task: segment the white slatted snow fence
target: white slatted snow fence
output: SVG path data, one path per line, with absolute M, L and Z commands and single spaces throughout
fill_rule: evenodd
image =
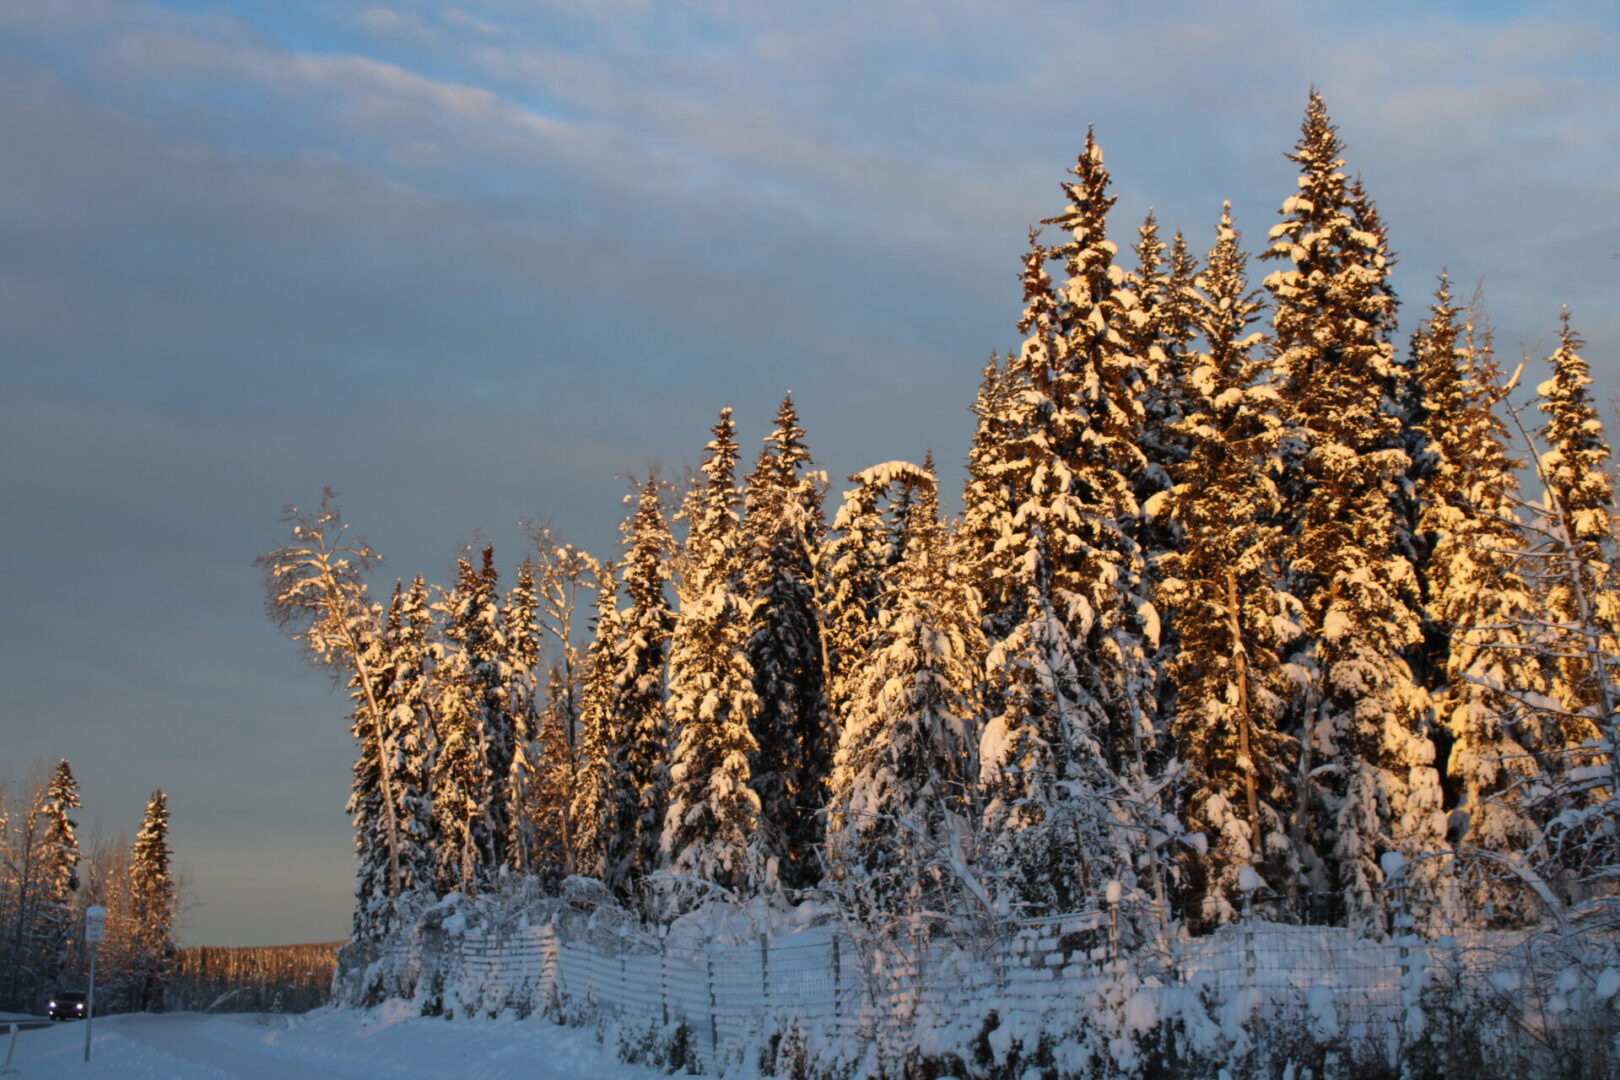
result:
M 1200 938 L 1153 937 L 1141 931 L 1150 918 L 1121 918 L 1118 909 L 1028 922 L 985 941 L 958 937 L 864 939 L 833 923 L 769 935 L 729 932 L 727 943 L 655 937 L 618 909 L 579 910 L 551 900 L 514 915 L 497 903 L 440 903 L 405 932 L 365 949 L 351 944 L 340 958 L 337 999 L 358 1006 L 396 997 L 415 1001 L 426 1012 L 458 1016 L 540 1013 L 574 1025 L 593 1026 L 624 1053 L 664 1061 L 714 1073 L 753 1060 L 776 1041 L 796 1039 L 810 1058 L 858 1063 L 869 1074 L 898 1075 L 907 1055 L 1003 1053 L 1053 1032 L 1077 1031 L 1128 1067 L 1132 1041 L 1169 1020 L 1194 1051 L 1232 1054 L 1283 1028 L 1383 1049 L 1393 1064 L 1427 1027 L 1425 1012 L 1448 987 L 1506 987 L 1500 973 L 1537 952 L 1526 933 L 1457 933 L 1425 939 L 1410 933 L 1371 939 L 1347 929 L 1247 920 Z M 1529 994 L 1508 1027 L 1556 1044 L 1572 984 L 1557 1005 Z M 1607 986 L 1614 1003 L 1594 1002 L 1612 1039 L 1620 994 Z M 1588 993 L 1603 993 L 1605 978 L 1601 965 L 1585 975 Z

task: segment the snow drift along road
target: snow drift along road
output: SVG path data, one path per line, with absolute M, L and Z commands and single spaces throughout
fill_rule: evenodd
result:
M 19 1033 L 14 1067 L 25 1080 L 67 1078 L 87 1080 L 326 1080 L 333 1077 L 390 1080 L 652 1080 L 665 1074 L 618 1062 L 597 1041 L 591 1030 L 560 1027 L 540 1019 L 475 1021 L 421 1018 L 397 1003 L 368 1012 L 332 1009 L 295 1017 L 182 1013 L 115 1016 L 96 1020 L 91 1065 L 82 1063 L 84 1028 L 76 1023 Z

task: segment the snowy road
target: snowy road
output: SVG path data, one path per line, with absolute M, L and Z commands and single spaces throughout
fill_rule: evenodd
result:
M 91 1064 L 83 1063 L 84 1026 L 75 1023 L 19 1033 L 13 1067 L 21 1078 L 77 1078 L 95 1080 L 389 1080 L 650 1080 L 665 1074 L 619 1063 L 598 1044 L 590 1031 L 558 1027 L 540 1020 L 446 1021 L 412 1016 L 398 1007 L 369 1012 L 323 1011 L 305 1017 L 213 1016 L 191 1013 L 108 1017 L 95 1022 Z

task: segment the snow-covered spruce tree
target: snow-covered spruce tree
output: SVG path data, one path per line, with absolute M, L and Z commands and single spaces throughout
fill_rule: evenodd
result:
M 1420 567 L 1425 596 L 1427 670 L 1434 674 L 1430 694 L 1434 716 L 1450 745 L 1444 771 L 1457 800 L 1449 831 L 1452 845 L 1513 859 L 1531 851 L 1539 845 L 1539 831 L 1526 798 L 1536 773 L 1534 733 L 1518 721 L 1516 699 L 1545 692 L 1528 626 L 1537 604 L 1523 573 L 1526 554 L 1523 533 L 1517 522 L 1519 463 L 1508 452 L 1505 426 L 1493 409 L 1500 397 L 1488 326 L 1461 323 L 1448 278 L 1441 276 L 1427 322 L 1412 334 L 1412 359 L 1418 390 L 1413 418 L 1424 456 L 1416 468 Z M 1477 911 L 1487 902 L 1500 915 L 1523 910 L 1524 890 L 1488 862 L 1476 868 L 1484 877 L 1471 899 Z
M 612 878 L 619 891 L 628 894 L 648 873 L 656 872 L 669 788 L 670 725 L 666 713 L 665 671 L 675 619 L 668 601 L 673 543 L 663 509 L 660 482 L 650 474 L 636 499 L 636 510 L 621 526 L 626 550 L 622 576 L 629 607 L 618 616 L 611 688 L 616 728 L 618 766 L 613 794 L 616 850 Z
M 1179 233 L 1175 239 L 1175 257 L 1168 267 L 1155 216 L 1150 212 L 1138 230 L 1137 268 L 1126 275 L 1120 298 L 1135 300 L 1126 311 L 1124 335 L 1130 353 L 1140 361 L 1143 383 L 1143 426 L 1140 444 L 1146 460 L 1136 486 L 1139 503 L 1170 487 L 1170 470 L 1187 456 L 1186 438 L 1178 432 L 1177 424 L 1187 410 L 1188 343 L 1194 334 L 1193 310 L 1189 296 L 1196 268 Z M 1158 534 L 1163 523 L 1143 518 L 1141 542 L 1148 548 L 1148 557 L 1171 546 L 1171 537 Z
M 891 528 L 884 512 L 887 490 L 877 468 L 849 477 L 858 486 L 846 492 L 834 520 L 834 527 L 820 561 L 823 574 L 823 643 L 827 650 L 830 672 L 827 703 L 836 728 L 847 727 L 854 684 L 876 622 L 880 598 L 885 591 L 889 549 L 892 545 Z
M 398 803 L 396 818 L 400 824 L 400 854 L 402 892 L 431 890 L 434 860 L 432 846 L 434 833 L 432 803 L 429 781 L 435 747 L 431 705 L 432 665 L 435 633 L 428 586 L 423 575 L 417 574 L 402 598 L 396 635 L 389 642 L 389 667 L 387 683 L 387 734 L 394 751 L 390 766 Z
M 993 640 L 1007 635 L 1021 611 L 1018 597 L 1009 591 L 1012 578 L 1007 562 L 1012 553 L 1001 541 L 1023 496 L 1010 489 L 1007 479 L 1008 469 L 1007 451 L 1013 402 L 1018 392 L 1010 359 L 1005 366 L 993 352 L 984 369 L 972 411 L 976 426 L 968 454 L 961 520 L 953 533 L 955 547 L 976 594 L 985 633 Z
M 1177 693 L 1168 720 L 1175 754 L 1187 768 L 1182 823 L 1206 841 L 1183 855 L 1188 917 L 1204 925 L 1227 922 L 1241 909 L 1241 872 L 1251 867 L 1271 889 L 1286 889 L 1298 869 L 1288 834 L 1298 740 L 1280 726 L 1291 688 L 1279 657 L 1278 619 L 1287 606 L 1275 574 L 1282 537 L 1274 463 L 1283 433 L 1277 393 L 1264 358 L 1254 355 L 1262 335 L 1251 330 L 1263 307 L 1247 284 L 1245 255 L 1226 203 L 1199 287 L 1197 324 L 1208 350 L 1194 355 L 1185 391 L 1186 416 L 1174 426 L 1188 453 L 1171 471 L 1175 484 L 1151 509 L 1180 528 L 1182 543 L 1162 558 L 1158 597 L 1170 616 L 1173 643 L 1165 673 Z
M 1125 314 L 1124 336 L 1129 352 L 1139 360 L 1142 382 L 1143 421 L 1139 444 L 1145 460 L 1132 488 L 1141 507 L 1172 486 L 1172 472 L 1189 454 L 1188 438 L 1179 428 L 1190 407 L 1188 345 L 1195 333 L 1192 280 L 1197 268 L 1180 233 L 1176 233 L 1169 263 L 1151 210 L 1138 230 L 1137 268 L 1126 274 L 1120 300 L 1135 299 Z M 1166 516 L 1143 513 L 1134 518 L 1134 534 L 1144 567 L 1155 567 L 1180 545 L 1179 524 Z M 1159 716 L 1167 715 L 1175 696 L 1164 665 L 1174 649 L 1175 623 L 1166 619 L 1150 665 L 1157 674 L 1154 708 Z
M 443 646 L 435 670 L 432 711 L 436 749 L 430 775 L 434 829 L 434 888 L 440 896 L 453 892 L 473 895 L 484 887 L 498 865 L 494 860 L 488 805 L 491 791 L 491 778 L 485 742 L 484 684 L 464 646 Z
M 1620 593 L 1611 570 L 1615 556 L 1613 483 L 1609 475 L 1610 451 L 1590 393 L 1591 376 L 1566 310 L 1562 318 L 1558 347 L 1549 359 L 1554 376 L 1539 386 L 1537 406 L 1548 418 L 1540 437 L 1547 448 L 1536 463 L 1546 494 L 1532 521 L 1537 582 L 1547 617 L 1537 628 L 1550 695 L 1559 707 L 1539 710 L 1545 778 L 1552 790 L 1541 812 L 1550 854 L 1548 872 L 1560 880 L 1567 896 L 1578 897 L 1597 879 L 1613 877 L 1620 858 L 1620 704 L 1620 644 L 1615 637 L 1620 621 Z
M 432 887 L 432 812 L 428 784 L 433 742 L 428 696 L 432 623 L 425 580 L 418 574 L 408 591 L 396 583 L 381 633 L 366 645 L 367 666 L 376 672 L 376 699 L 383 717 L 381 740 L 367 719 L 365 696 L 357 678 L 351 675 L 350 692 L 355 704 L 350 723 L 358 748 L 348 809 L 355 827 L 357 864 L 352 935 L 359 941 L 382 936 L 401 925 L 388 891 L 389 869 L 381 755 L 386 754 L 399 831 L 398 844 L 401 894 Z
M 1101 151 L 1089 133 L 1066 192 L 1070 206 L 1054 220 L 1071 238 L 1049 252 L 1033 241 L 1024 276 L 1027 306 L 1019 327 L 1028 335 L 1014 363 L 1022 390 L 1014 404 L 1007 453 L 1009 486 L 1024 497 L 1000 542 L 1010 550 L 1008 592 L 1021 598 L 1022 614 L 1010 633 L 988 651 L 987 692 L 1003 709 L 985 728 L 981 756 L 991 860 L 1009 880 L 1011 899 L 1029 909 L 1059 910 L 1091 901 L 1109 880 L 1133 886 L 1151 858 L 1159 814 L 1144 802 L 1156 750 L 1155 681 L 1149 660 L 1158 635 L 1139 548 L 1133 536 L 1138 508 L 1132 489 L 1145 467 L 1140 441 L 1146 371 L 1124 336 L 1136 298 L 1123 289 L 1103 223 L 1112 203 Z M 1044 267 L 1050 257 L 1064 260 L 1067 278 L 1055 291 Z
M 39 929 L 46 970 L 54 974 L 65 960 L 69 943 L 75 928 L 74 898 L 79 886 L 78 867 L 81 857 L 76 831 L 78 823 L 68 815 L 82 806 L 78 785 L 67 759 L 62 759 L 55 767 L 41 807 L 44 827 L 41 861 L 43 886 L 39 911 Z
M 584 655 L 576 742 L 571 750 L 564 735 L 560 669 L 553 668 L 549 704 L 542 723 L 541 782 L 535 816 L 540 834 L 560 837 L 548 882 L 572 873 L 601 880 L 623 895 L 630 891 L 624 862 L 634 845 L 634 816 L 629 816 L 629 833 L 623 823 L 630 807 L 638 806 L 641 794 L 625 780 L 626 734 L 618 688 L 625 661 L 620 651 L 627 641 L 621 624 L 625 617 L 617 608 L 619 575 L 613 563 L 601 567 L 593 638 Z
M 389 643 L 398 638 L 402 620 L 402 585 L 396 583 L 382 632 L 369 638 L 362 653 L 366 666 L 379 674 L 376 682 L 377 704 L 384 718 L 380 730 L 370 722 L 364 691 L 355 675 L 350 676 L 349 689 L 356 706 L 350 714 L 350 727 L 358 749 L 352 768 L 351 792 L 346 807 L 354 829 L 356 857 L 355 904 L 350 936 L 362 940 L 381 936 L 391 929 L 387 832 L 381 825 L 386 816 L 380 780 L 384 748 L 392 745 L 394 714 Z M 401 778 L 395 775 L 393 789 L 396 799 L 403 794 Z
M 462 707 L 469 710 L 478 729 L 477 744 L 485 759 L 481 771 L 486 789 L 477 795 L 482 819 L 471 834 L 480 851 L 477 864 L 483 873 L 493 875 L 507 861 L 507 841 L 511 832 L 509 786 L 516 746 L 513 702 L 509 696 L 512 681 L 492 547 L 487 545 L 481 552 L 481 565 L 475 568 L 466 558 L 457 559 L 457 583 L 444 598 L 444 636 L 455 648 L 455 660 L 450 666 L 461 689 Z
M 750 786 L 749 760 L 758 751 L 750 727 L 760 707 L 747 657 L 748 602 L 740 595 L 740 495 L 735 478 L 737 447 L 730 408 L 725 408 L 712 432 L 700 478 L 686 499 L 683 514 L 688 526 L 677 585 L 679 608 L 671 641 L 667 709 L 676 744 L 670 769 L 671 791 L 660 844 L 661 864 L 669 873 L 667 900 L 674 908 L 699 899 L 710 885 L 742 896 L 775 885 L 775 869 L 765 857 L 758 796 Z
M 970 703 L 979 677 L 972 661 L 982 650 L 981 633 L 967 586 L 953 571 L 932 468 L 900 467 L 890 466 L 896 482 L 913 487 L 915 496 L 893 588 L 879 612 L 869 646 L 854 674 L 854 691 L 829 784 L 826 861 L 835 887 L 868 916 L 897 916 L 950 909 L 964 886 L 952 869 L 965 866 L 964 844 L 976 815 L 972 796 L 978 738 Z
M 265 570 L 266 610 L 270 618 L 304 644 L 313 663 L 351 675 L 374 739 L 385 744 L 387 720 L 379 698 L 382 673 L 373 667 L 371 643 L 382 630 L 376 605 L 369 603 L 362 575 L 381 560 L 362 539 L 348 537 L 334 490 L 327 488 L 316 513 L 304 513 L 289 505 L 281 520 L 289 526 L 289 540 L 255 560 Z M 402 892 L 401 831 L 389 757 L 378 757 L 388 866 L 388 897 L 395 898 Z
M 136 1011 L 149 1011 L 161 1005 L 163 992 L 174 972 L 178 953 L 171 934 L 177 910 L 177 894 L 171 871 L 172 852 L 168 842 L 169 813 L 165 794 L 160 790 L 154 792 L 147 805 L 132 850 L 129 887 L 132 936 L 131 1007 Z
M 1610 451 L 1592 396 L 1589 366 L 1579 353 L 1585 344 L 1572 328 L 1567 309 L 1561 315 L 1558 347 L 1548 359 L 1554 375 L 1539 386 L 1537 407 L 1548 417 L 1540 438 L 1548 448 L 1538 464 L 1546 490 L 1545 505 L 1551 531 L 1561 540 L 1561 555 L 1571 572 L 1554 576 L 1544 601 L 1553 620 L 1567 624 L 1590 626 L 1599 638 L 1601 651 L 1615 652 L 1614 636 L 1620 621 L 1608 572 L 1615 555 L 1615 508 Z M 1560 698 L 1581 708 L 1601 703 L 1600 683 L 1586 649 L 1562 648 Z M 1594 736 L 1595 728 L 1585 726 L 1565 733 L 1565 744 Z
M 1264 280 L 1274 308 L 1273 350 L 1294 451 L 1285 458 L 1293 471 L 1285 488 L 1285 515 L 1293 526 L 1284 548 L 1285 589 L 1303 604 L 1304 633 L 1287 647 L 1285 658 L 1303 674 L 1309 689 L 1295 705 L 1302 741 L 1297 846 L 1311 871 L 1310 886 L 1337 893 L 1348 914 L 1365 915 L 1384 879 L 1379 857 L 1391 850 L 1411 857 L 1438 849 L 1445 833 L 1433 744 L 1422 729 L 1425 702 L 1403 656 L 1419 642 L 1418 586 L 1400 527 L 1401 489 L 1408 466 L 1396 400 L 1400 375 L 1389 340 L 1396 300 L 1387 282 L 1392 257 L 1369 200 L 1343 174 L 1342 147 L 1319 94 L 1313 89 L 1293 159 L 1301 168 L 1297 192 L 1284 201 L 1266 258 L 1288 262 Z
M 751 776 L 782 885 L 795 889 L 815 885 L 821 872 L 816 852 L 822 840 L 826 785 L 837 743 L 837 730 L 827 712 L 817 584 L 812 559 L 825 542 L 820 474 L 815 472 L 791 395 L 784 397 L 754 472 L 746 478 L 742 587 L 751 609 L 747 654 L 760 707 L 751 724 L 757 749 L 751 762 Z
M 506 801 L 506 865 L 520 873 L 530 873 L 533 867 L 536 847 L 542 843 L 528 811 L 536 781 L 537 730 L 541 704 L 537 679 L 540 659 L 540 646 L 535 568 L 527 559 L 520 564 L 500 615 L 506 649 L 503 697 L 511 726 L 512 756 L 501 797 Z

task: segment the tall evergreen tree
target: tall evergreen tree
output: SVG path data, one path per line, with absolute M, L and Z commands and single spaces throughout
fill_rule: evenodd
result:
M 974 815 L 973 789 L 977 746 L 971 703 L 977 677 L 971 661 L 983 650 L 968 586 L 953 573 L 932 468 L 914 469 L 900 479 L 917 490 L 893 591 L 880 611 L 869 649 L 860 663 L 847 725 L 843 730 L 829 791 L 828 861 L 849 895 L 875 913 L 898 914 L 925 909 L 936 910 L 963 886 L 948 870 L 963 863 L 962 845 Z
M 79 887 L 78 867 L 81 857 L 76 831 L 78 823 L 68 815 L 82 806 L 78 785 L 67 759 L 58 762 L 46 791 L 41 810 L 44 822 L 43 846 L 41 856 L 43 886 L 40 909 L 40 928 L 47 970 L 54 970 L 64 961 L 75 923 L 74 896 Z
M 816 851 L 821 841 L 826 779 L 831 770 L 838 735 L 827 712 L 818 597 L 812 557 L 824 543 L 821 493 L 791 395 L 783 400 L 754 472 L 747 478 L 742 543 L 745 554 L 741 583 L 752 610 L 747 654 L 760 707 L 751 724 L 757 749 L 751 763 L 751 782 L 761 801 L 761 819 L 769 833 L 782 884 L 793 888 L 813 885 L 820 874 Z
M 1414 418 L 1425 457 L 1417 471 L 1418 539 L 1425 604 L 1427 667 L 1434 675 L 1431 696 L 1434 715 L 1451 746 L 1443 768 L 1456 799 L 1452 842 L 1511 858 L 1538 846 L 1538 828 L 1524 795 L 1536 769 L 1532 733 L 1518 723 L 1512 695 L 1544 692 L 1528 627 L 1536 603 L 1523 572 L 1526 550 L 1516 513 L 1518 463 L 1508 454 L 1505 427 L 1493 409 L 1500 396 L 1486 328 L 1463 325 L 1446 276 L 1441 276 L 1427 322 L 1412 334 L 1412 363 L 1419 392 Z M 1514 909 L 1523 889 L 1488 883 L 1477 900 L 1505 913 Z
M 1135 881 L 1136 855 L 1146 853 L 1149 833 L 1136 824 L 1156 733 L 1154 686 L 1148 655 L 1156 645 L 1156 616 L 1145 594 L 1144 562 L 1133 535 L 1138 506 L 1132 489 L 1146 467 L 1140 443 L 1147 372 L 1126 338 L 1135 297 L 1120 287 L 1104 220 L 1113 203 L 1101 152 L 1089 133 L 1071 182 L 1063 184 L 1070 206 L 1054 220 L 1071 238 L 1049 252 L 1033 240 L 1024 275 L 1027 306 L 1019 327 L 1027 336 L 1016 362 L 1022 389 L 1013 414 L 1008 450 L 1010 486 L 1025 497 L 1004 532 L 1011 586 L 1024 607 L 1018 623 L 988 654 L 988 691 L 1003 709 L 985 728 L 982 766 L 989 799 L 985 817 L 994 859 L 1009 876 L 1013 895 L 1021 904 L 1058 909 L 1090 899 L 1106 880 Z M 1055 290 L 1044 268 L 1049 257 L 1063 260 L 1068 277 Z
M 841 729 L 847 725 L 861 658 L 865 655 L 886 585 L 887 553 L 891 544 L 891 527 L 883 511 L 888 489 L 881 465 L 848 478 L 858 486 L 845 493 L 820 562 L 823 572 L 823 642 L 829 658 L 830 680 L 827 697 L 834 724 Z
M 1151 210 L 1138 230 L 1137 268 L 1125 275 L 1124 287 L 1118 294 L 1123 306 L 1123 337 L 1142 374 L 1143 417 L 1140 444 L 1146 459 L 1136 485 L 1138 502 L 1171 486 L 1170 470 L 1186 457 L 1187 445 L 1175 427 L 1186 411 L 1187 366 L 1186 345 L 1192 333 L 1190 308 L 1185 293 L 1190 287 L 1191 260 L 1178 234 L 1174 280 L 1166 261 L 1167 248 L 1159 238 L 1157 221 Z M 1155 522 L 1144 517 L 1142 541 L 1149 549 L 1167 547 L 1167 539 L 1156 536 Z
M 1568 625 L 1590 625 L 1602 641 L 1601 650 L 1615 652 L 1614 638 L 1620 619 L 1609 594 L 1608 569 L 1615 556 L 1615 506 L 1610 451 L 1592 396 L 1589 366 L 1579 353 L 1585 343 L 1575 334 L 1567 309 L 1561 317 L 1558 347 L 1548 360 L 1554 375 L 1539 386 L 1537 406 L 1548 418 L 1541 437 L 1548 448 L 1538 463 L 1546 489 L 1545 506 L 1570 572 L 1554 576 L 1545 600 L 1552 618 Z M 1598 705 L 1602 694 L 1587 649 L 1560 648 L 1569 657 L 1560 665 L 1564 697 L 1578 708 Z M 1566 733 L 1575 741 L 1593 734 L 1591 729 Z
M 399 826 L 397 847 L 400 893 L 431 889 L 433 822 L 428 784 L 433 748 L 429 695 L 433 627 L 425 580 L 418 574 L 408 590 L 396 584 L 380 634 L 366 642 L 365 663 L 374 673 L 375 699 L 383 720 L 380 731 L 367 720 L 368 703 L 358 678 L 351 675 L 352 729 L 358 748 L 348 809 L 356 832 L 357 874 L 353 936 L 362 939 L 378 936 L 400 926 L 389 891 L 388 808 L 384 806 L 383 768 L 389 769 L 393 799 L 392 818 Z
M 975 419 L 975 430 L 968 454 L 962 516 L 953 538 L 966 566 L 981 609 L 984 631 L 992 640 L 1006 636 L 1021 610 L 1017 595 L 1011 591 L 1010 549 L 1003 539 L 1022 496 L 1009 487 L 1007 451 L 1011 430 L 1011 412 L 1018 390 L 1010 358 L 1005 367 L 993 352 L 982 372 L 980 385 L 971 411 Z
M 429 890 L 433 880 L 433 801 L 429 783 L 435 749 L 431 700 L 435 632 L 427 582 L 419 573 L 402 596 L 395 635 L 389 642 L 390 667 L 387 682 L 386 731 L 394 749 L 390 768 L 399 809 L 394 813 L 400 828 L 400 864 L 402 892 Z
M 178 954 L 172 936 L 173 921 L 177 913 L 177 894 L 171 871 L 172 851 L 168 842 L 169 813 L 165 794 L 160 790 L 154 792 L 146 807 L 140 829 L 133 844 L 130 868 L 130 910 L 133 932 L 134 969 L 131 981 L 131 1005 L 138 1011 L 150 1010 L 161 1004 L 163 992 L 175 970 Z
M 454 891 L 472 895 L 486 884 L 495 868 L 488 806 L 492 784 L 485 744 L 484 685 L 464 647 L 445 648 L 436 670 L 433 716 L 436 748 L 430 778 L 434 827 L 434 889 L 440 896 Z
M 629 606 L 619 617 L 616 626 L 618 641 L 612 675 L 612 694 L 619 748 L 614 797 L 617 845 L 614 876 L 625 888 L 656 870 L 669 790 L 670 725 L 666 713 L 665 673 L 675 619 L 668 601 L 673 544 L 663 510 L 660 486 L 655 476 L 649 475 L 639 494 L 633 515 L 622 525 L 626 557 L 622 573 Z
M 542 843 L 529 813 L 536 777 L 536 743 L 540 705 L 537 677 L 540 660 L 540 639 L 537 621 L 538 605 L 534 565 L 526 560 L 520 564 L 500 615 L 506 649 L 502 698 L 511 732 L 512 753 L 504 785 L 495 796 L 505 801 L 506 864 L 522 874 L 532 871 L 536 848 Z
M 1584 879 L 1612 877 L 1620 863 L 1620 689 L 1620 594 L 1611 570 L 1615 557 L 1615 506 L 1609 447 L 1590 392 L 1591 375 L 1566 309 L 1562 316 L 1558 346 L 1549 360 L 1554 375 L 1539 386 L 1537 406 L 1548 418 L 1540 437 L 1547 448 L 1537 463 L 1546 494 L 1535 523 L 1542 538 L 1537 550 L 1539 583 L 1547 618 L 1538 629 L 1549 690 L 1561 707 L 1542 711 L 1540 736 L 1551 798 L 1542 815 L 1552 863 L 1550 869 L 1573 893 Z
M 451 708 L 458 715 L 464 709 L 477 733 L 466 741 L 485 757 L 480 769 L 461 772 L 466 779 L 479 776 L 483 789 L 467 793 L 479 807 L 478 819 L 470 835 L 478 847 L 477 865 L 484 874 L 492 874 L 506 862 L 507 841 L 511 831 L 508 787 L 516 749 L 510 671 L 492 547 L 484 547 L 479 568 L 463 558 L 457 560 L 457 584 L 444 598 L 445 636 L 454 646 L 452 675 L 463 699 Z M 461 720 L 440 719 L 449 724 L 447 735 L 459 730 Z M 446 741 L 441 740 L 441 754 L 447 749 Z
M 1205 837 L 1206 846 L 1184 855 L 1190 911 L 1198 922 L 1225 922 L 1237 912 L 1246 867 L 1275 889 L 1290 885 L 1297 867 L 1288 834 L 1296 740 L 1280 726 L 1290 687 L 1279 656 L 1278 621 L 1288 607 L 1275 575 L 1281 535 L 1274 464 L 1283 433 L 1276 389 L 1256 348 L 1261 336 L 1251 330 L 1263 307 L 1247 284 L 1245 255 L 1227 203 L 1199 285 L 1197 323 L 1208 350 L 1194 355 L 1186 389 L 1186 416 L 1175 424 L 1188 455 L 1171 469 L 1175 481 L 1158 512 L 1182 530 L 1180 549 L 1164 554 L 1158 595 L 1171 616 L 1174 643 L 1165 673 L 1177 692 L 1169 723 L 1176 755 L 1188 768 L 1183 823 Z
M 759 796 L 751 789 L 749 762 L 758 749 L 750 727 L 760 708 L 747 655 L 748 602 L 740 595 L 739 493 L 735 478 L 737 447 L 730 408 L 721 410 L 698 482 L 688 496 L 683 513 L 689 527 L 677 590 L 680 603 L 670 647 L 668 712 L 676 744 L 670 770 L 671 790 L 661 841 L 661 862 L 675 876 L 673 903 L 687 902 L 700 882 L 737 893 L 747 893 L 774 884 L 774 873 L 762 845 Z
M 380 936 L 390 929 L 387 831 L 379 826 L 386 814 L 380 780 L 384 755 L 392 744 L 394 703 L 389 692 L 392 687 L 389 644 L 399 638 L 401 626 L 402 588 L 397 582 L 381 633 L 370 637 L 363 648 L 366 667 L 378 672 L 375 696 L 384 721 L 381 725 L 371 724 L 364 689 L 355 675 L 350 677 L 350 695 L 356 705 L 350 716 L 350 727 L 358 748 L 352 768 L 351 792 L 346 808 L 354 828 L 356 855 L 355 903 L 351 933 L 356 940 Z M 393 791 L 396 801 L 404 792 L 396 776 Z
M 562 673 L 554 668 L 547 712 L 543 722 L 541 799 L 535 814 L 542 835 L 554 835 L 565 841 L 557 846 L 556 871 L 597 878 L 622 894 L 629 892 L 627 853 L 633 850 L 635 818 L 627 810 L 639 804 L 641 793 L 627 780 L 625 728 L 619 685 L 624 666 L 624 616 L 618 610 L 618 573 L 611 563 L 604 566 L 596 599 L 595 633 L 586 653 L 579 705 L 579 732 L 571 751 L 564 735 Z
M 1368 911 L 1371 890 L 1385 884 L 1380 855 L 1393 850 L 1409 856 L 1434 849 L 1445 832 L 1432 744 L 1421 727 L 1424 702 L 1403 655 L 1419 642 L 1418 584 L 1408 555 L 1412 543 L 1399 529 L 1401 488 L 1410 462 L 1401 442 L 1397 368 L 1389 338 L 1396 300 L 1387 282 L 1392 257 L 1369 198 L 1343 174 L 1342 147 L 1319 94 L 1313 89 L 1293 160 L 1301 168 L 1298 193 L 1285 200 L 1266 257 L 1290 264 L 1265 279 L 1275 308 L 1273 348 L 1295 451 L 1284 514 L 1295 524 L 1285 546 L 1286 588 L 1302 602 L 1306 626 L 1285 657 L 1309 674 L 1310 692 L 1300 706 L 1303 754 L 1298 824 L 1314 858 L 1312 885 L 1337 891 L 1350 912 Z

